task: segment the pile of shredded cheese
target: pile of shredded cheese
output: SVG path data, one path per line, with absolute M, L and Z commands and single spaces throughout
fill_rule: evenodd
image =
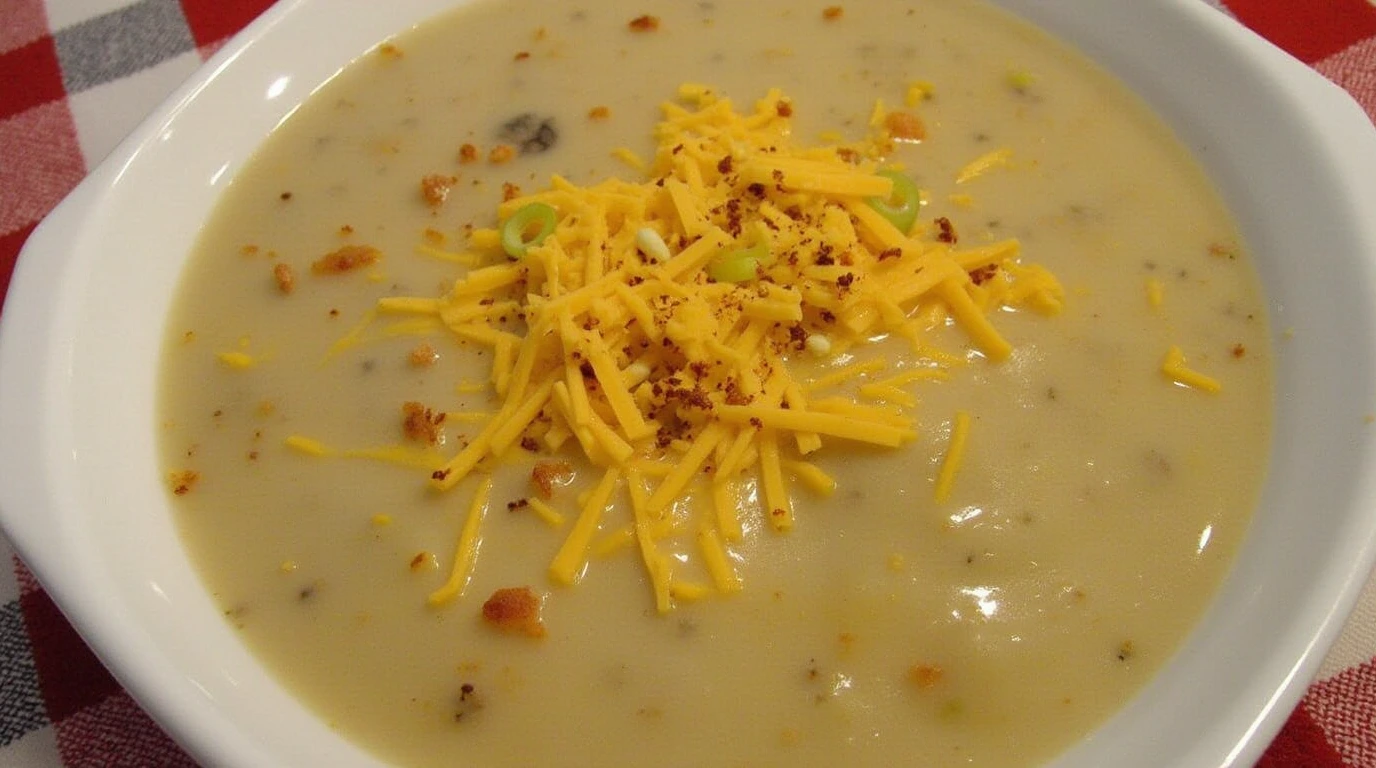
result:
M 810 457 L 836 443 L 855 442 L 897 448 L 914 438 L 911 383 L 943 378 L 966 359 L 923 344 L 926 330 L 951 321 L 967 334 L 973 349 L 994 362 L 1008 357 L 1012 347 L 988 318 L 993 309 L 1014 305 L 1053 315 L 1061 309 L 1064 291 L 1048 270 L 1018 261 L 1019 244 L 1011 239 L 965 250 L 941 239 L 940 228 L 922 222 L 902 232 L 867 202 L 889 197 L 893 181 L 877 172 L 893 140 L 874 119 L 872 135 L 852 145 L 800 146 L 791 135 L 792 103 L 774 90 L 743 115 L 707 88 L 689 85 L 663 109 L 655 156 L 638 184 L 614 179 L 584 188 L 556 176 L 547 190 L 502 202 L 499 222 L 532 203 L 548 204 L 559 214 L 553 232 L 516 262 L 502 253 L 499 229 L 473 230 L 468 254 L 454 255 L 475 265 L 441 298 L 390 297 L 378 302 L 378 314 L 429 316 L 460 339 L 492 349 L 490 386 L 501 407 L 472 440 L 430 474 L 434 489 L 444 492 L 513 450 L 574 451 L 603 472 L 600 481 L 579 502 L 571 529 L 548 569 L 553 581 L 568 584 L 580 579 L 598 536 L 619 523 L 602 521 L 618 497 L 629 500 L 629 519 L 605 541 L 637 544 L 660 612 L 712 589 L 675 576 L 677 562 L 660 549 L 660 541 L 685 527 L 675 509 L 691 496 L 713 505 L 695 535 L 703 568 L 722 593 L 741 588 L 726 545 L 742 538 L 742 516 L 761 513 L 780 532 L 794 526 L 792 483 L 828 495 L 836 484 Z M 463 592 L 491 482 L 483 482 L 472 503 L 449 581 L 430 600 L 440 604 Z M 856 346 L 891 333 L 912 341 L 911 362 L 883 379 L 883 358 L 845 365 Z M 714 260 L 734 252 L 761 254 L 753 279 L 719 283 L 709 277 Z M 963 412 L 953 419 L 952 440 L 935 485 L 938 500 L 949 493 L 969 427 Z M 834 362 L 820 379 L 799 380 L 788 362 L 796 356 Z M 865 376 L 856 396 L 837 396 L 839 384 Z M 554 525 L 562 513 L 542 503 L 539 514 Z

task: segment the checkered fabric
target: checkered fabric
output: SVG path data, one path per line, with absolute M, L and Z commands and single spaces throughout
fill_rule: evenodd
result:
M 0 0 L 0 298 L 21 246 L 42 217 L 148 112 L 225 40 L 269 6 L 272 0 Z M 89 651 L 27 569 L 0 538 L 0 766 L 190 766 L 195 764 L 139 708 Z M 1264 768 L 1376 768 L 1376 582 L 1372 583 L 1316 680 L 1260 763 Z M 1352 93 L 1376 120 L 1376 0 L 1204 0 L 1248 25 Z

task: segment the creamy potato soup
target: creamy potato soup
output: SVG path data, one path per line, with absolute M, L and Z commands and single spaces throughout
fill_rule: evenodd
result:
M 232 181 L 193 253 L 168 327 L 159 429 L 179 527 L 215 601 L 265 666 L 335 729 L 385 760 L 405 765 L 1032 765 L 1051 759 L 1121 708 L 1177 650 L 1225 574 L 1247 526 L 1269 445 L 1270 353 L 1263 297 L 1236 228 L 1196 164 L 1141 103 L 1083 58 L 1000 11 L 964 0 L 827 5 L 772 1 L 547 3 L 515 0 L 469 4 L 367 51 L 291 116 Z

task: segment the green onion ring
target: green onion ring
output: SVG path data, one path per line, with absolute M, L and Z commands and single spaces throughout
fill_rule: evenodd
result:
M 876 174 L 890 179 L 893 183 L 893 190 L 887 199 L 875 197 L 869 198 L 866 202 L 877 212 L 892 224 L 904 235 L 909 234 L 918 216 L 922 204 L 921 193 L 914 181 L 904 174 L 891 170 L 879 170 Z
M 558 221 L 557 211 L 548 204 L 536 202 L 524 206 L 511 215 L 501 227 L 501 243 L 504 250 L 512 259 L 524 258 L 530 248 L 540 245 L 554 230 Z M 527 236 L 533 226 L 538 226 L 538 230 Z
M 757 275 L 757 269 L 769 255 L 767 243 L 760 242 L 749 248 L 724 251 L 715 257 L 707 266 L 707 271 L 710 278 L 719 283 L 737 283 L 755 279 Z

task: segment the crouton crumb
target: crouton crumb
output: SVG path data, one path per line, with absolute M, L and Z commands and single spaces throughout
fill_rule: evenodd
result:
M 290 294 L 294 291 L 295 283 L 295 279 L 294 272 L 290 265 L 278 262 L 273 268 L 273 276 L 275 280 L 279 291 L 283 294 Z
M 919 117 L 913 114 L 904 112 L 891 112 L 884 118 L 885 127 L 892 138 L 899 141 L 916 142 L 925 139 L 926 135 L 925 125 Z
M 538 638 L 546 635 L 546 629 L 540 617 L 542 599 L 529 586 L 523 587 L 504 588 L 496 590 L 483 605 L 482 614 L 485 621 L 504 632 L 516 632 Z
M 445 202 L 452 187 L 459 180 L 455 176 L 439 174 L 428 174 L 421 179 L 420 186 L 421 196 L 430 207 L 437 207 Z
M 566 461 L 541 461 L 532 468 L 531 479 L 539 497 L 547 501 L 552 497 L 555 486 L 564 484 L 571 480 L 573 475 L 572 465 Z
M 183 470 L 179 471 L 174 471 L 169 473 L 169 482 L 175 495 L 181 496 L 189 493 L 200 480 L 200 473 L 194 470 Z
M 418 402 L 408 401 L 402 405 L 403 421 L 403 432 L 408 439 L 430 445 L 435 445 L 440 442 L 442 426 L 446 416 L 443 411 L 436 412 Z
M 439 359 L 439 354 L 430 343 L 421 343 L 411 350 L 409 357 L 410 364 L 415 367 L 426 367 L 435 363 Z
M 369 246 L 348 245 L 340 248 L 324 256 L 312 263 L 312 272 L 319 275 L 332 274 L 340 274 L 373 264 L 380 258 L 381 252 L 376 248 Z

